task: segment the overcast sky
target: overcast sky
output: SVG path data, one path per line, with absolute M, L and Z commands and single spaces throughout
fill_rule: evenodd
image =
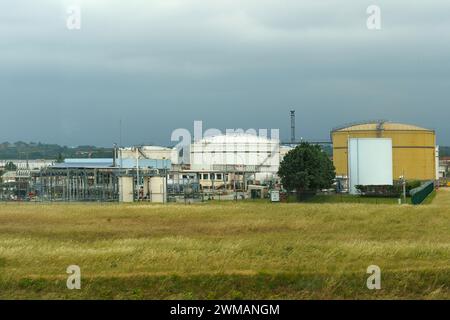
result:
M 289 109 L 297 111 L 297 136 L 309 139 L 328 139 L 330 128 L 350 122 L 371 119 L 384 119 L 415 124 L 436 130 L 439 144 L 450 145 L 450 0 L 389 0 L 381 1 L 347 0 L 113 0 L 64 1 L 60 0 L 15 0 L 2 3 L 0 7 L 0 141 L 37 141 L 70 145 L 90 144 L 108 146 L 120 139 L 119 123 L 122 119 L 122 145 L 146 143 L 169 145 L 171 133 L 176 128 L 193 129 L 193 120 L 203 120 L 205 128 L 279 128 L 283 139 L 289 139 L 290 131 Z M 368 30 L 366 9 L 371 3 L 381 7 L 381 30 Z M 81 30 L 67 30 L 67 7 L 79 4 L 81 11 Z

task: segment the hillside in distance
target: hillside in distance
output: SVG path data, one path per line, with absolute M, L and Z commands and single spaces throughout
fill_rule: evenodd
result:
M 108 148 L 92 146 L 78 146 L 74 147 L 62 146 L 55 144 L 36 143 L 32 142 L 28 143 L 20 141 L 13 143 L 5 142 L 0 144 L 0 160 L 19 159 L 29 160 L 40 159 L 50 159 L 48 160 L 63 158 L 108 158 L 112 157 L 112 148 Z
M 6 142 L 0 143 L 0 160 L 5 160 L 20 159 L 27 160 L 46 159 L 51 160 L 55 159 L 76 158 L 111 158 L 113 152 L 112 148 L 99 147 L 90 145 L 71 147 L 65 146 L 61 146 L 57 144 L 50 144 L 30 142 L 29 143 L 18 141 L 19 142 L 12 143 Z M 450 146 L 440 146 L 440 156 L 450 156 Z M 328 155 L 332 156 L 332 147 L 325 145 L 321 147 Z

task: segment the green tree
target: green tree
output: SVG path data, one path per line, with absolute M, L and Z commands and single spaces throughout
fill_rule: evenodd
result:
M 4 168 L 5 171 L 16 171 L 17 169 L 17 167 L 13 162 L 9 161 L 11 162 L 7 162 Z
M 318 146 L 303 142 L 295 148 L 287 153 L 280 165 L 278 173 L 285 188 L 290 191 L 297 191 L 298 196 L 299 195 L 306 192 L 310 193 L 311 192 L 315 193 L 317 190 L 331 187 L 335 176 L 335 169 L 328 155 Z
M 56 163 L 62 163 L 64 162 L 64 158 L 62 154 L 60 153 L 59 152 L 56 160 Z

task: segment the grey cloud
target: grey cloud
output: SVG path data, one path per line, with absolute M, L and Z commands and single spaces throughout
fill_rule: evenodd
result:
M 122 118 L 124 142 L 128 144 L 147 142 L 169 144 L 171 130 L 180 127 L 191 127 L 194 119 L 204 120 L 207 127 L 229 128 L 236 127 L 280 128 L 284 139 L 289 135 L 288 111 L 292 106 L 298 110 L 298 135 L 306 138 L 327 139 L 330 128 L 344 122 L 374 118 L 384 118 L 417 124 L 437 129 L 439 143 L 450 144 L 449 113 L 447 106 L 450 68 L 450 2 L 441 0 L 413 3 L 409 1 L 377 1 L 382 10 L 382 31 L 367 31 L 365 24 L 367 16 L 365 10 L 372 1 L 330 1 L 244 0 L 240 1 L 212 0 L 109 1 L 103 0 L 79 2 L 82 9 L 82 30 L 72 32 L 65 29 L 65 7 L 78 1 L 44 1 L 18 0 L 7 5 L 9 10 L 0 10 L 0 100 L 3 117 L 22 121 L 19 128 L 12 120 L 0 128 L 0 140 L 37 140 L 70 144 L 93 144 L 109 145 L 118 140 L 118 123 Z

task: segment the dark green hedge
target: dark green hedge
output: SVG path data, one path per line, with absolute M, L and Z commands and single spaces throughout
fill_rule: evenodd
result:
M 402 192 L 402 187 L 403 186 L 394 184 L 395 185 L 357 185 L 356 188 L 361 194 L 362 196 L 371 197 L 400 197 L 400 196 Z
M 402 196 L 403 192 L 403 183 L 400 181 L 395 181 L 393 185 L 357 185 L 356 188 L 358 189 L 362 196 L 371 197 L 388 197 L 397 198 Z M 407 181 L 405 188 L 408 196 L 412 190 L 421 186 L 421 181 L 415 180 Z
M 429 194 L 433 192 L 434 188 L 434 182 L 432 181 L 428 181 L 420 186 L 420 187 L 414 189 L 410 191 L 411 199 L 412 204 L 417 205 L 422 203 Z

